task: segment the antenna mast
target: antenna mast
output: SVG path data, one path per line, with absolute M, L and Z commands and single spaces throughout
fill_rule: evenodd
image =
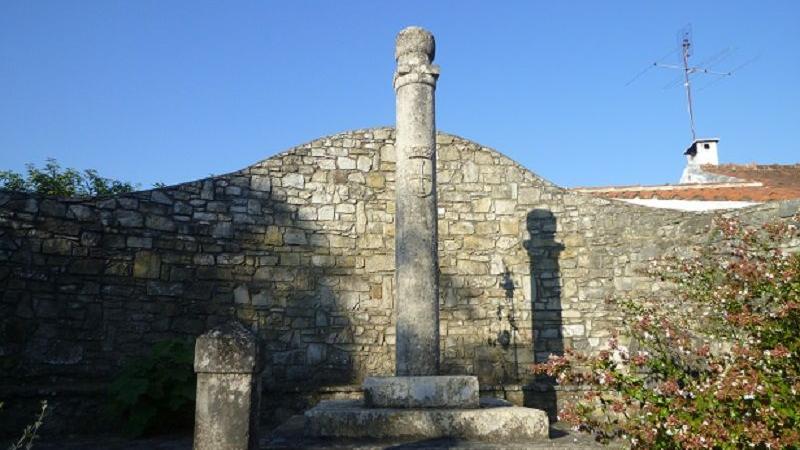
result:
M 689 79 L 690 70 L 688 62 L 691 50 L 691 29 L 689 32 L 684 34 L 681 45 L 682 51 L 682 59 L 684 67 L 684 75 L 687 98 L 688 108 L 692 138 L 693 143 L 696 139 L 696 133 L 695 129 L 693 109 L 691 93 L 690 78 Z
M 690 127 L 693 143 L 696 139 L 696 133 L 691 90 L 691 75 L 698 73 L 726 76 L 732 75 L 733 71 L 725 72 L 720 72 L 697 66 L 690 66 L 689 59 L 692 55 L 692 30 L 690 24 L 680 30 L 678 34 L 679 45 L 681 53 L 681 59 L 682 65 L 677 65 L 663 64 L 659 62 L 654 62 L 652 66 L 683 71 L 683 80 L 686 91 L 686 95 L 690 122 Z M 641 73 L 634 80 L 639 77 Z

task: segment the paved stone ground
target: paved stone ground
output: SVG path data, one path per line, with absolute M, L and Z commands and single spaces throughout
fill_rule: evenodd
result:
M 261 448 L 265 450 L 309 449 L 314 450 L 357 449 L 361 450 L 382 449 L 539 449 L 582 449 L 621 448 L 621 445 L 606 447 L 593 441 L 590 436 L 565 431 L 559 428 L 551 428 L 551 439 L 547 441 L 497 444 L 465 441 L 454 439 L 441 439 L 418 441 L 384 441 L 380 442 L 370 441 L 342 440 L 337 441 L 310 439 L 302 435 L 302 417 L 296 416 L 262 441 Z M 133 440 L 116 437 L 77 437 L 38 441 L 34 448 L 38 450 L 191 450 L 193 438 L 189 435 L 175 435 Z
M 298 414 L 263 438 L 260 448 L 274 450 L 302 449 L 321 450 L 356 449 L 361 450 L 384 449 L 524 449 L 542 450 L 567 449 L 599 449 L 603 448 L 620 449 L 625 447 L 621 445 L 604 446 L 594 441 L 590 436 L 569 431 L 558 424 L 551 428 L 550 440 L 544 441 L 496 444 L 452 439 L 440 439 L 420 441 L 384 441 L 380 442 L 370 441 L 342 440 L 333 441 L 306 438 L 303 434 L 303 417 Z M 116 437 L 73 437 L 54 440 L 47 439 L 37 442 L 34 448 L 38 450 L 192 450 L 192 436 L 183 434 L 133 440 Z M 6 443 L 0 448 L 7 448 Z

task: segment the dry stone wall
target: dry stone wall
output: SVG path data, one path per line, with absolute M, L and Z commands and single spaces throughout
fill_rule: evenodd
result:
M 90 200 L 51 199 L 0 192 L 0 338 L 1 384 L 6 391 L 34 385 L 62 389 L 79 382 L 108 380 L 124 360 L 147 351 L 154 342 L 173 337 L 194 337 L 234 315 L 247 323 L 265 339 L 267 359 L 266 390 L 357 383 L 365 376 L 394 372 L 394 211 L 394 132 L 390 127 L 355 131 L 316 140 L 234 173 L 159 189 Z M 705 239 L 711 215 L 652 209 L 576 194 L 552 185 L 495 151 L 455 136 L 438 134 L 438 154 L 440 293 L 442 366 L 445 373 L 477 375 L 485 385 L 525 381 L 530 363 L 567 347 L 586 349 L 601 346 L 620 318 L 603 300 L 619 293 L 654 292 L 664 287 L 638 274 L 637 270 L 667 252 L 684 252 Z M 795 213 L 796 203 L 760 206 L 739 213 L 757 220 Z

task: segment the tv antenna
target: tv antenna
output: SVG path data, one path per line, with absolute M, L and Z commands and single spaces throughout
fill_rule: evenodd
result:
M 730 49 L 724 49 L 696 66 L 691 66 L 689 60 L 693 53 L 692 30 L 690 23 L 678 31 L 678 48 L 670 52 L 659 60 L 653 63 L 640 72 L 625 85 L 627 86 L 635 81 L 651 68 L 655 67 L 683 71 L 679 80 L 685 87 L 692 141 L 696 140 L 696 133 L 691 84 L 692 75 L 701 74 L 716 75 L 720 77 L 716 81 L 724 77 L 729 77 L 737 70 L 743 67 L 756 59 L 752 59 L 730 71 L 724 72 L 714 70 L 710 67 L 725 59 L 729 55 Z M 678 52 L 681 54 L 681 64 L 666 64 L 662 63 L 666 58 Z M 670 87 L 676 83 L 671 83 L 664 88 Z M 706 87 L 714 83 L 710 82 Z

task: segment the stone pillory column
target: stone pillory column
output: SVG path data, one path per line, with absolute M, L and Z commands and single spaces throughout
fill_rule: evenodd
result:
M 393 83 L 396 94 L 396 242 L 395 248 L 397 311 L 396 350 L 396 376 L 437 375 L 439 366 L 439 336 L 437 234 L 436 154 L 434 103 L 434 93 L 439 72 L 438 66 L 431 64 L 435 51 L 435 42 L 431 33 L 419 27 L 408 27 L 397 34 L 395 54 L 397 65 Z
M 342 400 L 324 400 L 305 414 L 305 431 L 309 436 L 321 437 L 389 439 L 402 441 L 448 437 L 504 443 L 539 439 L 548 437 L 548 418 L 543 411 L 513 406 L 503 400 L 479 398 L 478 377 L 466 375 L 439 375 L 439 333 L 437 233 L 436 158 L 434 95 L 439 69 L 431 63 L 434 56 L 434 38 L 428 31 L 414 26 L 400 31 L 396 41 L 397 70 L 394 76 L 394 88 L 396 92 L 396 223 L 396 376 L 366 377 L 363 384 L 364 401 Z
M 238 322 L 233 322 L 213 329 L 199 337 L 196 342 L 194 367 L 197 374 L 197 386 L 194 443 L 194 450 L 253 450 L 258 448 L 258 435 L 261 365 L 259 347 L 256 337 Z

